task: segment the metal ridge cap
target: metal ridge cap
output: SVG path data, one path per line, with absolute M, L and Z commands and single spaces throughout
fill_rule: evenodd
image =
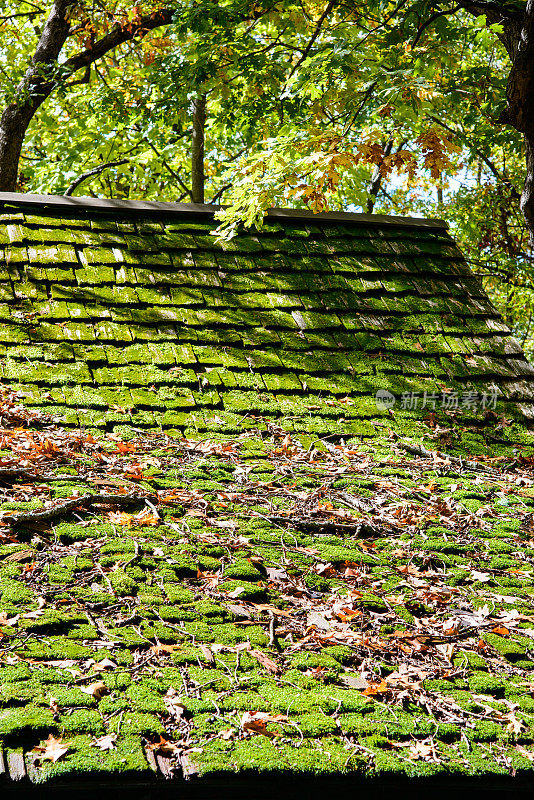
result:
M 213 215 L 222 207 L 217 205 L 177 203 L 158 201 L 147 201 L 95 198 L 91 197 L 74 197 L 62 195 L 41 195 L 10 192 L 0 192 L 0 207 L 13 206 L 17 207 L 40 206 L 43 210 L 64 210 L 77 211 L 81 210 L 110 211 L 133 213 L 177 214 L 187 216 Z M 304 209 L 272 208 L 266 212 L 266 218 L 296 220 L 339 221 L 376 224 L 387 224 L 414 227 L 438 228 L 447 229 L 448 225 L 444 220 L 387 215 L 346 212 L 324 212 L 314 213 Z

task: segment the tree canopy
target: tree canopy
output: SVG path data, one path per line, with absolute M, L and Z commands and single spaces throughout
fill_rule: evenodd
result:
M 272 205 L 444 216 L 508 321 L 529 348 L 533 302 L 530 234 L 534 231 L 531 192 L 534 138 L 530 129 L 534 56 L 531 60 L 533 3 L 460 2 L 450 5 L 434 0 L 344 2 L 305 0 L 229 0 L 217 3 L 207 0 L 125 2 L 121 0 L 0 2 L 1 72 L 0 189 L 150 199 L 220 202 L 229 205 L 221 220 L 220 236 L 229 236 L 238 224 L 260 224 L 264 211 Z

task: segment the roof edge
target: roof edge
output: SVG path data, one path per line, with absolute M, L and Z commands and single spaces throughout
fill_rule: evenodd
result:
M 74 197 L 62 195 L 42 195 L 11 192 L 0 192 L 0 209 L 12 206 L 17 207 L 32 207 L 39 206 L 48 211 L 58 210 L 81 211 L 85 210 L 108 211 L 119 211 L 129 213 L 158 214 L 195 217 L 214 214 L 222 207 L 217 205 L 176 203 L 155 201 L 144 201 L 82 197 Z M 448 225 L 444 220 L 387 215 L 344 212 L 324 212 L 316 213 L 301 209 L 271 208 L 266 216 L 273 219 L 335 221 L 377 224 L 388 224 L 401 226 L 448 229 Z

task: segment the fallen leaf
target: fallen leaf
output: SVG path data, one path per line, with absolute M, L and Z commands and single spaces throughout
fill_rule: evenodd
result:
M 97 747 L 104 751 L 112 750 L 116 747 L 115 743 L 117 738 L 117 734 L 108 734 L 100 737 L 92 741 L 91 746 Z
M 245 730 L 263 735 L 269 738 L 277 737 L 281 733 L 270 731 L 266 727 L 269 722 L 278 723 L 287 721 L 287 715 L 272 715 L 267 712 L 257 711 L 253 711 L 244 713 L 241 719 L 241 727 Z
M 249 654 L 254 658 L 263 666 L 269 671 L 277 675 L 280 671 L 280 667 L 268 656 L 260 651 L 256 650 L 250 650 Z
M 9 618 L 6 612 L 0 612 L 0 626 L 4 627 L 12 627 L 18 623 L 19 615 Z
M 32 752 L 38 754 L 36 760 L 41 761 L 49 761 L 53 763 L 57 762 L 63 756 L 68 752 L 70 745 L 62 741 L 62 739 L 56 739 L 51 733 L 44 742 L 44 744 L 33 748 Z
M 209 646 L 203 643 L 199 643 L 199 647 L 204 656 L 208 662 L 209 663 L 214 663 L 215 659 L 212 651 L 209 647 Z
M 390 690 L 385 680 L 381 680 L 380 683 L 374 683 L 369 684 L 367 688 L 361 694 L 368 696 L 372 696 L 377 694 L 381 694 Z
M 35 611 L 24 614 L 22 618 L 29 619 L 36 619 L 44 614 L 44 610 L 43 610 L 46 605 L 46 601 L 43 597 L 39 597 L 37 601 L 38 603 L 38 607 Z
M 534 752 L 532 751 L 527 750 L 527 749 L 520 745 L 516 745 L 515 749 L 523 756 L 529 760 L 529 761 L 534 762 Z
M 233 590 L 227 593 L 227 596 L 232 598 L 236 598 L 245 592 L 246 592 L 246 587 L 240 586 L 238 586 Z
M 157 645 L 153 645 L 149 650 L 156 655 L 169 654 L 173 652 L 177 649 L 179 649 L 179 645 L 166 644 L 158 643 Z
M 103 682 L 99 681 L 92 684 L 86 687 L 80 687 L 80 691 L 91 696 L 98 701 L 105 695 L 109 692 L 108 687 Z
M 167 692 L 164 699 L 165 705 L 171 717 L 178 721 L 186 713 L 186 706 L 181 701 L 181 697 L 175 689 L 171 687 Z
M 314 626 L 320 630 L 329 630 L 331 626 L 329 622 L 322 615 L 314 611 L 310 611 L 307 615 L 306 623 L 308 627 Z
M 105 658 L 98 662 L 94 662 L 93 666 L 93 670 L 100 670 L 113 669 L 117 667 L 117 664 L 109 658 Z
M 437 761 L 433 745 L 422 742 L 415 742 L 410 746 L 409 759 L 412 760 Z
M 181 753 L 181 748 L 177 744 L 170 741 L 161 736 L 158 742 L 149 744 L 147 745 L 148 749 L 159 752 L 163 755 L 171 756 L 177 754 Z
M 60 708 L 57 699 L 53 697 L 50 697 L 49 704 L 49 706 L 55 718 L 60 712 Z
M 514 735 L 517 735 L 523 731 L 526 727 L 524 722 L 516 717 L 513 711 L 503 717 L 508 721 L 508 723 L 505 729 Z
M 237 617 L 245 618 L 247 619 L 251 619 L 251 614 L 248 608 L 242 605 L 234 604 L 226 604 L 226 608 L 233 614 Z

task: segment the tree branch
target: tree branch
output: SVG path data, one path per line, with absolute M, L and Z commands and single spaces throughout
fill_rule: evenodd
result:
M 336 5 L 336 0 L 331 0 L 328 4 L 317 22 L 313 33 L 301 56 L 297 62 L 293 67 L 287 79 L 289 81 L 293 75 L 307 57 L 309 53 L 320 33 L 324 21 Z
M 57 505 L 47 509 L 27 512 L 3 517 L 1 521 L 3 523 L 12 526 L 29 523 L 50 521 L 76 508 L 89 508 L 95 505 L 99 505 L 103 504 L 107 505 L 126 506 L 138 502 L 143 502 L 147 499 L 153 502 L 157 502 L 157 498 L 153 495 L 123 495 L 87 494 L 79 497 L 69 499 L 63 503 Z
M 155 154 L 161 161 L 162 164 L 167 170 L 175 179 L 179 183 L 180 187 L 184 190 L 185 195 L 191 197 L 191 191 L 186 185 L 179 175 L 161 155 L 155 146 L 150 142 L 148 138 L 144 137 L 143 140 L 152 150 Z
M 77 187 L 88 178 L 102 173 L 106 169 L 122 165 L 128 163 L 130 159 L 123 159 L 118 161 L 102 164 L 94 168 L 83 173 L 72 182 L 64 193 L 64 196 L 71 196 Z
M 107 34 L 95 42 L 93 46 L 67 59 L 61 66 L 64 73 L 72 73 L 96 61 L 118 46 L 139 36 L 143 36 L 151 30 L 171 23 L 175 12 L 173 9 L 161 9 L 149 15 L 141 17 L 139 22 L 126 25 L 118 25 Z
M 423 33 L 433 22 L 441 17 L 449 15 L 454 13 L 464 6 L 460 4 L 446 10 L 436 12 L 429 17 L 423 24 L 419 26 L 414 40 L 412 43 L 412 48 L 415 48 Z

